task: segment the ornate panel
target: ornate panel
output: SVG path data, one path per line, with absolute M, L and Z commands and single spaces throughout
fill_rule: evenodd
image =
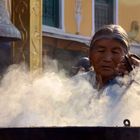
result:
M 30 69 L 32 70 L 36 70 L 36 68 L 41 68 L 42 66 L 42 1 L 40 0 L 31 0 L 30 3 L 30 18 L 31 16 L 30 23 Z
M 22 40 L 17 42 L 14 42 L 13 45 L 13 62 L 16 63 L 25 62 L 28 64 L 31 71 L 39 68 L 42 67 L 42 25 L 42 0 L 12 0 L 12 18 L 13 22 L 20 31 L 22 36 Z

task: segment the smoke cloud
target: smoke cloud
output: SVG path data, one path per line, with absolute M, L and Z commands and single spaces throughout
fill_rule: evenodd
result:
M 140 126 L 140 75 L 138 71 L 134 81 L 129 88 L 127 87 L 126 93 L 120 98 L 113 100 L 108 96 L 104 95 L 100 97 L 100 99 L 97 98 L 97 91 L 93 89 L 89 83 L 85 80 L 81 79 L 81 80 L 75 84 L 71 78 L 66 76 L 64 70 L 60 71 L 57 68 L 57 62 L 50 60 L 52 61 L 47 62 L 44 72 L 40 75 L 33 78 L 24 65 L 13 65 L 9 67 L 6 73 L 1 81 L 0 88 L 0 127 L 29 127 L 52 126 L 123 126 L 123 120 L 128 118 L 131 122 L 131 126 Z M 121 93 L 121 89 L 116 86 L 114 91 L 117 91 L 118 94 Z M 129 81 L 130 77 L 125 77 L 125 81 L 123 78 L 123 82 Z

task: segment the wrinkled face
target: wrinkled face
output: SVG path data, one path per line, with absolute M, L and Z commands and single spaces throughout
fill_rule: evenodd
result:
M 123 48 L 121 43 L 113 39 L 101 39 L 97 41 L 94 44 L 93 48 L 90 53 L 90 59 L 96 73 L 97 74 L 101 76 L 102 77 L 106 77 L 111 78 L 115 75 L 117 66 L 123 58 L 125 54 L 124 48 Z

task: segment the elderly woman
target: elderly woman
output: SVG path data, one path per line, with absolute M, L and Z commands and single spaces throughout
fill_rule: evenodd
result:
M 121 26 L 117 25 L 106 25 L 97 31 L 94 35 L 91 41 L 90 46 L 89 56 L 91 65 L 93 66 L 93 70 L 82 75 L 82 77 L 86 78 L 91 84 L 95 90 L 96 89 L 98 92 L 98 97 L 100 97 L 104 93 L 115 98 L 119 95 L 117 94 L 123 94 L 127 90 L 129 85 L 131 85 L 131 84 L 133 80 L 130 75 L 136 67 L 139 67 L 140 61 L 139 57 L 133 54 L 130 54 L 129 49 L 129 43 L 127 34 L 123 28 Z M 121 78 L 123 79 L 126 74 L 129 78 L 129 79 L 127 83 L 123 83 L 120 79 Z M 123 85 L 123 84 L 126 84 L 125 89 Z M 123 90 L 120 89 L 124 88 L 123 89 Z

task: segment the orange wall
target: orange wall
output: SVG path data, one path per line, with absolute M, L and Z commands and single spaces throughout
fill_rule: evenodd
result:
M 127 32 L 131 31 L 130 30 L 132 20 L 133 21 L 137 21 L 139 24 L 140 26 L 140 0 L 119 0 L 119 8 L 118 12 L 119 10 L 119 16 L 118 14 L 119 18 L 118 17 L 119 21 L 119 24 L 123 27 L 124 27 Z M 139 32 L 136 38 L 138 40 L 140 40 L 140 34 Z
M 80 35 L 86 36 L 90 36 L 92 31 L 92 0 L 82 0 L 82 8 L 81 12 L 82 17 L 80 29 Z M 65 10 L 64 8 L 65 14 L 64 18 L 65 20 L 65 31 L 68 33 L 76 34 L 76 27 L 75 12 L 75 6 L 76 0 L 65 0 Z

